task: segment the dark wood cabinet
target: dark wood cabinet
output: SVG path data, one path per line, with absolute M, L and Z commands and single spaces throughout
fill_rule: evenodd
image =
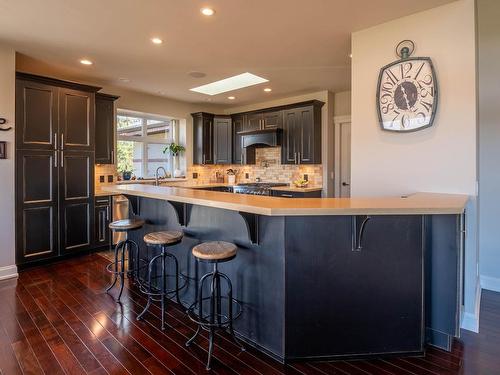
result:
M 237 133 L 247 130 L 245 126 L 245 115 L 236 115 L 232 116 L 233 130 L 233 164 L 255 164 L 255 148 L 242 148 L 242 136 Z
M 16 112 L 20 126 L 16 130 L 16 214 L 17 240 L 16 259 L 18 264 L 28 263 L 91 248 L 93 228 L 94 191 L 94 108 L 95 93 L 99 88 L 21 73 L 17 73 L 16 86 Z
M 309 105 L 296 108 L 284 109 L 283 133 L 282 156 L 282 164 L 321 164 L 321 109 L 323 102 L 315 101 Z
M 192 114 L 193 120 L 193 164 L 214 164 L 214 115 L 202 112 Z
M 115 160 L 115 101 L 120 97 L 99 93 L 97 93 L 95 97 L 95 164 L 114 164 Z
M 109 196 L 95 198 L 94 221 L 94 246 L 99 247 L 106 246 L 110 246 L 111 232 L 110 234 L 109 224 L 111 220 L 112 215 L 111 210 L 111 202 Z
M 232 164 L 232 124 L 231 117 L 227 116 L 228 117 L 214 117 L 214 164 Z
M 272 111 L 264 112 L 262 115 L 262 128 L 265 129 L 271 129 L 280 128 L 280 130 L 283 126 L 283 113 L 282 109 L 277 111 Z

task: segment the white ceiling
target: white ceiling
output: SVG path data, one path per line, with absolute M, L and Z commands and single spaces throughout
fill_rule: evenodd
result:
M 190 88 L 248 71 L 268 79 L 270 83 L 211 97 L 212 103 L 238 105 L 300 93 L 327 89 L 335 92 L 347 90 L 350 86 L 350 33 L 377 24 L 450 2 L 451 0 L 213 0 L 206 1 L 188 0 L 0 0 L 0 40 L 14 46 L 21 53 L 50 65 L 73 76 L 80 77 L 105 85 L 113 85 L 196 103 L 206 101 L 208 96 L 189 91 Z M 207 4 L 216 10 L 214 17 L 204 17 L 199 10 Z M 205 78 L 193 78 L 187 75 L 191 70 L 207 73 Z M 94 65 L 87 67 L 79 64 L 78 60 L 84 57 L 94 61 Z M 149 39 L 154 36 L 162 37 L 164 43 L 159 46 L 153 45 Z M 272 93 L 266 94 L 261 90 L 266 86 L 272 87 Z M 235 95 L 237 100 L 229 102 L 227 95 Z M 119 82 L 120 77 L 131 79 L 128 83 Z

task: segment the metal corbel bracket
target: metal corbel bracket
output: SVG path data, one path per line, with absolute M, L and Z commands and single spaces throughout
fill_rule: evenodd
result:
M 131 212 L 134 216 L 136 216 L 140 215 L 140 200 L 138 196 L 134 196 L 126 195 L 125 196 L 129 201 Z
M 362 242 L 363 236 L 367 222 L 372 218 L 366 215 L 358 215 L 356 216 L 352 216 L 352 251 L 362 251 Z
M 239 211 L 240 216 L 243 218 L 246 224 L 249 237 L 251 243 L 254 244 L 258 245 L 259 243 L 259 215 L 251 213 L 243 212 Z
M 176 212 L 178 220 L 179 225 L 183 227 L 187 227 L 189 224 L 191 214 L 192 204 L 185 203 L 173 201 L 168 201 L 171 206 L 173 207 Z

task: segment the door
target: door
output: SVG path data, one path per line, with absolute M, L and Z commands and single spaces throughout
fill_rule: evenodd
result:
M 222 118 L 214 118 L 214 144 L 215 164 L 231 164 L 232 160 L 232 125 L 231 118 L 227 117 Z
M 351 171 L 351 123 L 343 123 L 339 125 L 340 137 L 340 197 L 350 197 Z
M 262 118 L 262 113 L 255 113 L 251 114 L 246 115 L 246 122 L 245 131 L 251 131 L 258 130 L 262 129 L 262 122 L 263 116 Z
M 91 152 L 73 151 L 60 151 L 60 166 L 59 192 L 60 209 L 60 235 L 61 253 L 65 254 L 84 249 L 91 244 L 93 223 L 93 208 L 94 204 L 93 200 L 94 178 L 94 154 Z
M 50 150 L 57 148 L 58 136 L 58 88 L 50 85 L 28 81 L 18 80 L 16 82 L 16 149 L 27 149 Z
M 108 227 L 110 222 L 111 215 L 110 208 L 110 197 L 101 197 L 95 199 L 94 222 L 95 246 L 104 246 L 110 244 L 110 231 Z
M 17 248 L 16 255 L 16 263 L 19 264 L 41 259 L 53 257 L 58 255 L 58 167 L 57 163 L 58 157 L 58 151 L 32 150 L 18 150 L 16 157 L 16 237 Z
M 265 129 L 271 129 L 282 128 L 283 126 L 283 111 L 272 111 L 270 112 L 264 112 L 262 116 L 263 122 L 262 122 L 264 130 Z
M 94 151 L 94 141 L 95 137 L 94 130 L 95 123 L 94 116 L 94 93 L 92 93 L 64 88 L 60 88 L 59 92 L 60 140 L 60 146 L 61 150 L 71 150 Z
M 299 121 L 298 116 L 299 112 L 295 109 L 285 110 L 284 113 L 283 131 L 282 150 L 282 164 L 297 164 L 297 140 L 300 136 L 299 131 Z
M 114 100 L 102 97 L 98 93 L 95 100 L 95 162 L 98 164 L 114 164 L 114 120 L 115 116 L 114 109 Z
M 202 164 L 214 164 L 214 150 L 213 146 L 214 138 L 214 126 L 213 117 L 203 117 L 203 159 Z
M 312 106 L 297 109 L 298 127 L 296 143 L 298 144 L 297 159 L 299 164 L 314 164 L 314 148 L 315 146 L 314 141 L 316 136 L 314 126 L 314 108 Z

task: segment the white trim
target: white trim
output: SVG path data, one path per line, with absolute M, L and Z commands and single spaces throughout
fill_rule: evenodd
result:
M 498 278 L 487 276 L 482 275 L 480 276 L 481 284 L 481 288 L 492 291 L 499 292 L 500 292 L 500 278 Z
M 0 280 L 3 280 L 13 278 L 18 278 L 17 267 L 16 265 L 9 265 L 11 266 L 0 267 Z
M 340 116 L 334 116 L 333 120 L 335 125 L 345 123 L 350 123 L 351 121 L 351 115 L 344 115 Z
M 461 322 L 461 328 L 467 330 L 477 333 L 479 332 L 480 305 L 481 299 L 481 284 L 478 279 L 476 289 L 476 293 L 474 313 L 463 312 Z

